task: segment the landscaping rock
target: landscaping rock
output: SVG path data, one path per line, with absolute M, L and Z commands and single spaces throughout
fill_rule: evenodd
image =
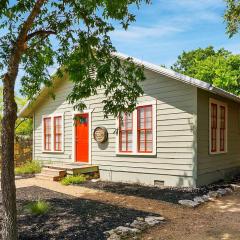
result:
M 95 183 L 100 181 L 102 179 L 99 178 L 97 179 L 91 179 L 91 182 Z
M 161 223 L 165 220 L 164 217 L 156 216 L 148 216 L 144 218 L 140 217 L 138 217 L 131 223 L 126 223 L 125 226 L 120 226 L 116 228 L 109 231 L 104 232 L 108 240 L 113 240 L 132 239 L 139 239 L 139 233 L 140 233 L 144 231 L 150 227 L 154 226 Z
M 226 192 L 229 194 L 233 192 L 233 190 L 229 187 L 224 189 L 227 191 Z
M 224 189 L 218 189 L 217 192 L 219 194 L 222 196 L 226 195 L 227 193 L 228 192 Z
M 136 236 L 139 232 L 140 234 L 140 230 L 139 229 L 122 226 L 117 227 L 114 231 L 114 233 L 118 234 L 119 236 L 123 238 Z
M 191 200 L 179 200 L 179 202 L 178 203 L 184 206 L 192 208 L 196 207 L 200 204 L 199 203 Z
M 231 188 L 235 191 L 240 191 L 240 185 L 235 184 L 231 184 Z
M 134 220 L 133 223 L 130 224 L 130 228 L 131 227 L 138 229 L 142 231 L 146 230 L 149 226 L 148 223 L 147 223 L 144 221 L 142 221 Z
M 206 202 L 212 200 L 210 196 L 208 195 L 203 195 L 201 198 Z
M 163 217 L 160 217 L 150 216 L 145 218 L 145 222 L 150 226 L 154 226 L 160 223 L 165 220 Z
M 196 202 L 200 204 L 205 202 L 206 200 L 202 197 L 198 196 L 200 197 L 195 197 L 194 200 L 194 202 Z M 207 201 L 208 201 L 208 200 L 207 199 Z
M 212 198 L 216 198 L 220 196 L 220 194 L 216 191 L 209 191 L 208 196 Z

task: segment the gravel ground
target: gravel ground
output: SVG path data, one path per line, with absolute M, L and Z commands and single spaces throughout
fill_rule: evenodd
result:
M 116 206 L 92 200 L 78 198 L 74 197 L 35 186 L 31 186 L 29 187 L 17 189 L 18 220 L 20 239 L 24 240 L 37 239 L 45 240 L 50 239 L 60 239 L 97 240 L 106 239 L 103 232 L 133 221 L 137 217 L 144 217 L 150 215 L 154 215 L 147 212 L 126 208 Z M 51 205 L 51 209 L 48 214 L 41 216 L 33 216 L 24 212 L 23 210 L 23 206 L 32 201 L 39 200 L 37 199 L 45 200 Z M 1 221 L 1 212 L 0 214 L 0 223 Z M 1 211 L 1 203 L 0 205 L 0 213 Z

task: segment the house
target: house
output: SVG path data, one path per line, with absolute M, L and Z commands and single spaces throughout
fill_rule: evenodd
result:
M 140 97 L 135 111 L 130 115 L 125 115 L 122 122 L 112 117 L 104 119 L 102 99 L 103 95 L 100 90 L 98 95 L 85 99 L 87 109 L 81 113 L 73 111 L 73 106 L 68 103 L 66 99 L 72 87 L 72 83 L 66 79 L 55 79 L 53 83 L 54 99 L 49 94 L 49 88 L 44 88 L 34 101 L 26 105 L 20 113 L 19 117 L 33 117 L 33 159 L 49 162 L 74 163 L 97 165 L 100 171 L 100 175 L 103 180 L 130 182 L 137 182 L 143 184 L 173 186 L 195 187 L 211 183 L 232 174 L 240 172 L 240 98 L 210 84 L 140 60 L 134 59 L 135 64 L 144 65 L 146 79 L 142 84 L 144 91 L 144 96 Z M 74 124 L 76 114 L 81 116 L 79 124 Z M 118 58 L 125 59 L 125 55 L 117 54 Z

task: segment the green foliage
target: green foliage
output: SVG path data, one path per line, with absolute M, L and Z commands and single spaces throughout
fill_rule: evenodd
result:
M 226 23 L 227 23 L 227 34 L 231 37 L 239 32 L 240 24 L 240 0 L 225 0 L 227 4 L 227 8 L 225 12 L 224 18 Z
M 45 201 L 41 200 L 38 200 L 38 201 L 30 203 L 25 206 L 26 212 L 27 210 L 30 214 L 37 215 L 43 215 L 49 212 L 50 208 L 50 204 Z
M 144 81 L 143 67 L 139 67 L 133 64 L 132 59 L 120 60 L 114 55 L 115 49 L 112 43 L 109 35 L 114 29 L 112 22 L 119 23 L 123 29 L 127 29 L 130 23 L 135 22 L 135 16 L 131 12 L 129 6 L 135 5 L 139 8 L 142 3 L 150 3 L 150 0 L 97 1 L 75 0 L 44 1 L 26 0 L 20 0 L 18 1 L 4 1 L 0 10 L 0 30 L 2 27 L 4 33 L 0 38 L 0 69 L 5 70 L 4 66 L 7 66 L 13 49 L 17 47 L 16 42 L 21 34 L 28 27 L 27 35 L 24 39 L 24 48 L 21 52 L 20 60 L 20 64 L 24 71 L 24 75 L 21 79 L 21 93 L 31 99 L 39 93 L 42 85 L 52 86 L 52 78 L 51 80 L 49 69 L 57 65 L 61 67 L 56 74 L 56 77 L 60 77 L 67 73 L 74 86 L 72 91 L 68 97 L 68 101 L 74 105 L 76 109 L 81 110 L 86 107 L 82 100 L 87 97 L 97 94 L 98 89 L 104 89 L 105 100 L 103 101 L 104 105 L 104 112 L 106 117 L 110 114 L 116 116 L 122 112 L 132 112 L 136 105 L 136 100 L 143 92 L 139 82 Z M 38 3 L 39 10 L 31 26 L 23 25 L 28 20 L 27 18 Z
M 37 161 L 30 161 L 32 162 L 28 162 L 19 167 L 16 167 L 15 170 L 15 174 L 19 175 L 26 174 L 31 174 L 40 173 L 41 171 L 41 164 Z
M 87 180 L 85 176 L 84 175 L 81 175 L 77 176 L 68 176 L 64 178 L 61 180 L 61 184 L 66 185 L 76 184 L 80 184 L 86 181 Z
M 186 52 L 185 51 L 179 56 L 177 62 L 170 68 L 175 71 L 201 80 L 212 84 L 215 86 L 219 87 L 237 95 L 240 95 L 240 54 L 235 55 L 228 51 L 224 49 L 216 50 L 211 46 L 204 49 L 200 48 L 192 51 Z

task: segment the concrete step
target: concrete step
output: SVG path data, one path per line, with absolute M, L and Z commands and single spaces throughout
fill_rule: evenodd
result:
M 40 174 L 36 174 L 35 177 L 38 179 L 45 180 L 56 181 L 60 181 L 62 178 L 63 177 L 51 175 L 43 173 L 38 173 Z
M 65 177 L 67 173 L 65 172 L 67 171 L 61 170 L 53 169 L 45 167 L 43 168 L 42 169 L 41 173 L 44 174 L 52 176 L 60 176 L 61 178 Z

